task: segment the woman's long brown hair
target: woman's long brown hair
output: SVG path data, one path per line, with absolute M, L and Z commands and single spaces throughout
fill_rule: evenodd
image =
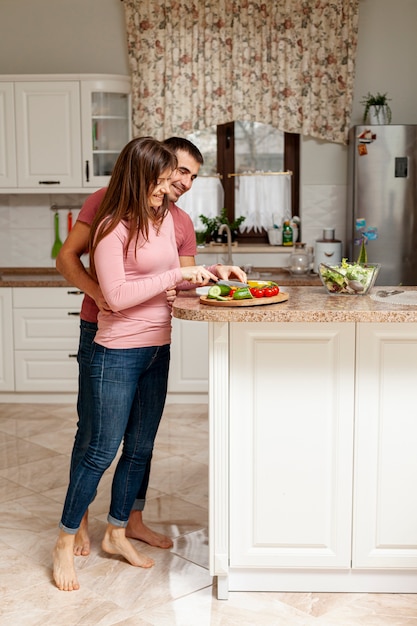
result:
M 135 138 L 123 148 L 117 160 L 105 195 L 93 221 L 90 234 L 90 270 L 95 277 L 94 252 L 99 242 L 114 229 L 121 221 L 125 221 L 129 234 L 125 248 L 125 255 L 131 240 L 135 238 L 137 243 L 140 233 L 146 241 L 149 235 L 149 223 L 160 224 L 168 210 L 169 203 L 168 196 L 164 196 L 163 204 L 156 213 L 149 205 L 149 196 L 157 184 L 158 179 L 165 170 L 175 170 L 177 166 L 177 159 L 174 153 L 160 142 L 150 137 Z

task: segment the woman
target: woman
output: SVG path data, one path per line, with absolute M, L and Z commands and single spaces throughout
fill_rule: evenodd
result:
M 79 588 L 73 561 L 74 538 L 85 512 L 93 498 L 102 475 L 112 462 L 123 439 L 123 450 L 114 475 L 110 508 L 102 549 L 109 553 L 123 555 L 133 566 L 152 567 L 153 560 L 137 552 L 124 533 L 133 503 L 151 457 L 155 438 L 165 403 L 168 376 L 171 330 L 171 311 L 165 292 L 185 280 L 201 284 L 218 278 L 202 266 L 180 267 L 172 217 L 168 209 L 169 178 L 177 165 L 176 156 L 158 141 L 148 137 L 132 140 L 122 151 L 117 161 L 106 193 L 91 229 L 90 266 L 112 311 L 110 315 L 99 314 L 91 366 L 91 382 L 93 393 L 92 438 L 85 455 L 72 472 L 60 524 L 60 531 L 54 550 L 54 580 L 60 590 L 74 590 Z

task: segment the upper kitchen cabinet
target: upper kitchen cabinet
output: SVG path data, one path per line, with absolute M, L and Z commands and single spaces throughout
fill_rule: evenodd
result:
M 106 186 L 118 155 L 131 136 L 130 109 L 130 78 L 121 76 L 109 75 L 36 75 L 30 76 L 0 76 L 0 187 L 4 193 L 51 193 L 84 192 Z
M 122 79 L 108 81 L 104 80 L 82 81 L 81 87 L 82 135 L 82 143 L 84 178 L 84 186 L 93 187 L 101 187 L 107 184 L 115 163 L 120 152 L 130 138 L 130 82 Z
M 55 190 L 63 187 L 70 188 L 82 186 L 81 169 L 80 102 L 79 83 L 75 81 L 52 81 L 42 82 L 35 81 L 15 83 L 17 156 L 18 186 L 22 188 L 37 188 L 55 192 Z
M 13 83 L 0 83 L 0 187 L 15 187 L 17 183 L 16 166 L 16 152 L 15 129 L 14 104 L 14 96 Z

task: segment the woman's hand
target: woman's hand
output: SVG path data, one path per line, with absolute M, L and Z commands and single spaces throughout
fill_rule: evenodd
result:
M 217 282 L 218 277 L 212 273 L 204 266 L 185 266 L 180 268 L 182 275 L 182 280 L 188 281 L 193 284 L 203 285 L 207 285 L 210 281 Z
M 167 304 L 171 307 L 176 297 L 177 293 L 175 285 L 166 290 Z
M 94 297 L 95 302 L 100 312 L 104 315 L 108 315 L 112 313 L 111 309 L 107 303 L 102 293 L 100 286 L 97 283 L 96 286 Z
M 227 280 L 235 278 L 239 281 L 244 282 L 242 283 L 247 283 L 247 276 L 245 272 L 241 268 L 237 266 L 228 266 L 220 264 L 216 266 L 216 271 L 219 278 L 223 280 Z

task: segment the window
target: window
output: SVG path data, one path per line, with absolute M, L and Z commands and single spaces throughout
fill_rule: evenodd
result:
M 224 205 L 227 209 L 228 217 L 231 222 L 234 218 L 235 196 L 235 180 L 233 175 L 243 172 L 268 171 L 279 171 L 288 170 L 294 173 L 291 179 L 291 187 L 292 215 L 299 215 L 299 135 L 295 134 L 285 133 L 268 125 L 256 122 L 235 121 L 230 123 L 195 132 L 187 136 L 202 152 L 205 162 L 200 171 L 200 176 L 212 176 L 219 173 L 225 194 Z M 255 243 L 267 242 L 267 231 L 257 232 L 252 231 L 244 232 L 239 236 L 239 241 Z

